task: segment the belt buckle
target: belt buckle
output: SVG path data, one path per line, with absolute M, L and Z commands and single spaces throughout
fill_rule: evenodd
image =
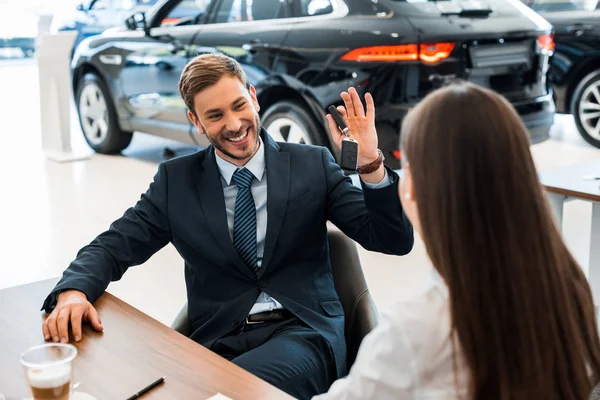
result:
M 251 321 L 249 320 L 250 316 L 247 316 L 245 321 L 247 325 L 249 325 L 262 324 L 266 322 L 264 321 Z

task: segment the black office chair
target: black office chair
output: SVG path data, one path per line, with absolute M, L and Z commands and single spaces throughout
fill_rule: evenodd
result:
M 378 312 L 368 289 L 363 273 L 355 243 L 339 231 L 329 230 L 328 235 L 330 250 L 330 257 L 335 287 L 342 304 L 345 314 L 345 335 L 347 347 L 347 361 L 348 371 L 353 364 L 363 338 L 378 324 Z M 187 303 L 176 317 L 171 327 L 186 336 L 190 336 L 193 331 L 187 315 Z

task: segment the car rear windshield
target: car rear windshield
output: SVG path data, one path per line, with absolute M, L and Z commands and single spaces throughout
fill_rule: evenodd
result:
M 599 6 L 599 0 L 527 0 L 523 0 L 523 2 L 534 10 L 540 12 L 567 11 L 591 11 L 597 9 Z

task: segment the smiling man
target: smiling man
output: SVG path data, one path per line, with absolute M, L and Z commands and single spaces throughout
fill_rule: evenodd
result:
M 326 222 L 330 221 L 367 249 L 397 255 L 407 254 L 413 246 L 413 230 L 402 209 L 398 196 L 398 175 L 384 166 L 374 125 L 374 105 L 370 94 L 366 95 L 366 113 L 355 89 L 342 93 L 345 106 L 339 109 L 359 147 L 359 169 L 363 190 L 352 185 L 326 148 L 306 145 L 277 143 L 260 127 L 259 106 L 255 90 L 236 61 L 223 55 L 211 54 L 194 58 L 182 72 L 179 89 L 199 134 L 207 136 L 212 145 L 202 151 L 162 163 L 148 190 L 135 205 L 90 244 L 81 250 L 43 305 L 49 315 L 42 327 L 46 340 L 69 341 L 69 324 L 75 341 L 81 340 L 81 321 L 89 321 L 96 330 L 103 329 L 93 303 L 112 281 L 120 279 L 128 267 L 142 263 L 168 243 L 172 243 L 184 260 L 188 302 L 188 314 L 193 330 L 192 339 L 299 399 L 305 399 L 326 391 L 334 380 L 346 374 L 346 353 L 343 310 L 334 286 L 329 259 Z M 328 115 L 330 129 L 338 146 L 343 136 Z

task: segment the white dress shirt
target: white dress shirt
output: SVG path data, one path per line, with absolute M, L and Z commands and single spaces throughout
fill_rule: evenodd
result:
M 260 145 L 259 149 L 256 153 L 242 168 L 248 169 L 255 177 L 251 185 L 251 192 L 255 203 L 257 228 L 257 266 L 261 268 L 264 251 L 267 226 L 267 176 L 266 171 L 265 148 L 262 138 L 259 136 Z M 223 159 L 215 152 L 217 166 L 220 172 L 224 195 L 228 228 L 231 241 L 233 238 L 235 204 L 238 188 L 232 181 L 232 176 L 239 167 Z M 274 298 L 263 292 L 259 296 L 249 315 L 283 308 L 283 306 Z M 373 189 L 383 188 L 391 184 L 389 177 L 386 170 L 385 176 L 380 183 L 374 184 L 364 183 L 368 188 Z
M 437 400 L 456 399 L 465 394 L 466 384 L 464 363 L 460 356 L 460 347 L 458 347 L 457 372 L 456 377 L 453 368 L 453 348 L 450 338 L 450 316 L 447 287 L 435 269 L 430 276 L 417 288 L 417 292 L 400 298 L 391 308 L 383 312 L 378 326 L 364 338 L 355 362 L 348 376 L 337 381 L 331 386 L 328 393 L 314 397 L 313 400 L 356 400 L 360 399 L 389 400 L 417 399 L 422 400 Z
M 244 167 L 250 171 L 255 177 L 251 185 L 251 192 L 254 200 L 256 211 L 257 233 L 257 266 L 261 268 L 264 250 L 267 226 L 267 179 L 264 145 L 259 135 L 260 147 L 256 154 L 250 159 Z M 217 165 L 220 171 L 224 194 L 228 227 L 231 241 L 233 238 L 235 203 L 238 189 L 234 182 L 232 182 L 232 176 L 239 167 L 223 159 L 215 152 Z M 260 295 L 248 315 L 284 308 L 277 300 L 263 292 Z

